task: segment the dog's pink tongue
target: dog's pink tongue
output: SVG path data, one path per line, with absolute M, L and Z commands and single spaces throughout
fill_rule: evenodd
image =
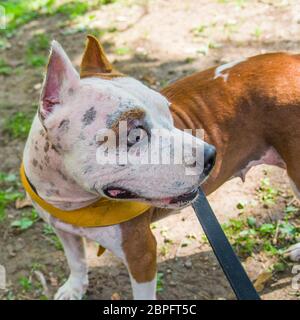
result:
M 125 190 L 115 189 L 110 189 L 108 192 L 111 197 L 117 197 L 121 194 L 126 193 L 126 191 Z M 160 199 L 161 203 L 166 204 L 166 205 L 170 203 L 172 199 L 171 197 L 167 197 L 169 198 Z
M 169 204 L 171 202 L 172 198 L 170 197 L 168 198 L 163 199 L 160 201 L 164 204 Z

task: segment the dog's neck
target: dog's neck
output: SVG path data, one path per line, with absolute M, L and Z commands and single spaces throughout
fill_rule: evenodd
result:
M 32 128 L 25 147 L 23 160 L 26 174 L 30 174 L 28 177 L 33 186 L 38 186 L 38 195 L 44 199 L 45 201 L 58 208 L 64 210 L 73 210 L 87 206 L 97 200 L 100 197 L 86 191 L 81 187 L 67 174 L 60 154 L 53 148 L 47 136 L 47 132 L 43 127 L 38 117 L 36 116 L 33 122 Z

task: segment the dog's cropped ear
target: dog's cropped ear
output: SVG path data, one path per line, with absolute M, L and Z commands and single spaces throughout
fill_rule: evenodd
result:
M 99 77 L 107 79 L 115 77 L 125 76 L 119 72 L 115 70 L 107 58 L 103 48 L 98 40 L 93 35 L 88 35 L 86 45 L 81 64 L 80 71 L 80 78 L 89 77 Z
M 43 120 L 54 110 L 55 106 L 61 104 L 61 97 L 63 92 L 69 90 L 75 90 L 78 85 L 80 80 L 79 76 L 77 72 L 72 65 L 70 60 L 65 52 L 58 42 L 52 41 L 51 49 L 46 73 L 41 94 L 39 112 L 39 117 Z

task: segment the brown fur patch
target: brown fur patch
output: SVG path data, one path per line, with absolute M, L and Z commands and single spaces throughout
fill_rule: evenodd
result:
M 127 222 L 121 224 L 122 240 L 122 245 L 128 264 L 130 272 L 137 283 L 148 282 L 154 279 L 156 272 L 156 240 L 151 231 L 150 226 L 153 210 L 152 208 L 143 214 Z
M 282 53 L 270 53 L 249 58 L 224 71 L 227 75 L 226 81 L 221 77 L 215 78 L 215 67 L 178 80 L 161 91 L 171 103 L 171 110 L 174 120 L 175 126 L 180 129 L 196 129 L 203 128 L 205 132 L 205 140 L 215 146 L 217 150 L 217 156 L 215 166 L 209 177 L 203 185 L 204 191 L 208 194 L 214 191 L 231 177 L 240 172 L 252 160 L 259 159 L 266 150 L 272 146 L 276 150 L 287 165 L 289 175 L 294 181 L 298 180 L 300 185 L 300 177 L 298 166 L 300 155 L 299 141 L 300 135 L 299 129 L 300 109 L 300 55 L 294 55 Z
M 137 108 L 123 112 L 117 119 L 114 120 L 110 126 L 111 129 L 117 132 L 119 127 L 119 122 L 124 121 L 132 120 L 137 119 L 141 119 L 145 117 L 145 111 L 141 109 Z

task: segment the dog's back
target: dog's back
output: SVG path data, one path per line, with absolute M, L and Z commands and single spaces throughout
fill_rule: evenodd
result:
M 176 126 L 182 129 L 190 128 L 194 129 L 203 128 L 205 132 L 205 139 L 216 146 L 218 151 L 217 161 L 213 172 L 206 184 L 205 188 L 208 193 L 213 191 L 233 175 L 244 177 L 245 173 L 255 164 L 266 163 L 286 167 L 289 175 L 300 190 L 300 176 L 298 166 L 300 155 L 300 55 L 293 55 L 285 53 L 269 53 L 237 61 L 199 72 L 175 82 L 161 91 L 172 103 L 171 108 Z M 236 156 L 237 151 L 240 156 Z

